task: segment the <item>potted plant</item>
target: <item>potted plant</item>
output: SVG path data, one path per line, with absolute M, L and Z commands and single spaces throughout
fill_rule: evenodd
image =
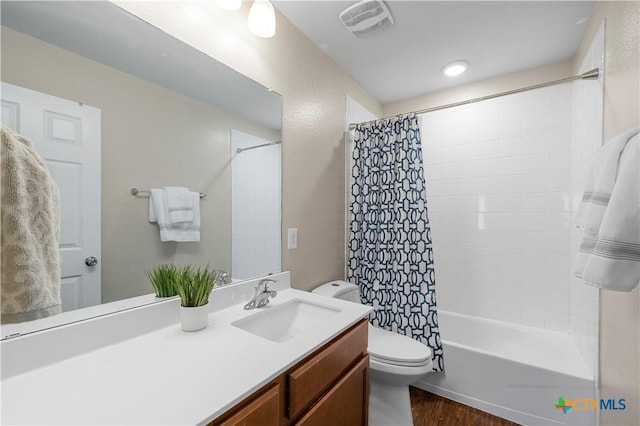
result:
M 157 265 L 152 271 L 147 271 L 146 273 L 151 283 L 155 290 L 156 297 L 161 298 L 172 297 L 178 295 L 174 286 L 178 272 L 178 268 L 173 264 Z
M 209 300 L 209 296 L 217 280 L 217 273 L 208 269 L 208 267 L 203 269 L 199 268 L 195 269 L 189 265 L 178 270 L 174 286 L 181 300 L 181 325 L 183 330 L 188 331 L 196 331 L 205 328 L 208 323 L 208 316 L 209 310 L 207 305 Z

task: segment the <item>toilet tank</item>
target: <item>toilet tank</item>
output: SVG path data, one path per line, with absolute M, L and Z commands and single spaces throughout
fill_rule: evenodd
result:
M 349 301 L 360 304 L 361 303 L 360 298 L 359 289 L 357 285 L 344 281 L 337 280 L 319 286 L 311 291 L 313 293 Z

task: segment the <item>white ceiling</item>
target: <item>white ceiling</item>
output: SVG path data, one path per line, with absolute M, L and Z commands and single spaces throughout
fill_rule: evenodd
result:
M 570 1 L 385 1 L 395 21 L 392 28 L 366 38 L 357 38 L 347 31 L 338 18 L 340 12 L 356 1 L 276 0 L 274 4 L 290 21 L 320 47 L 382 103 L 389 103 L 461 84 L 467 83 L 573 58 L 596 2 Z M 471 66 L 466 73 L 457 77 L 446 77 L 440 71 L 446 63 L 459 59 L 467 60 Z

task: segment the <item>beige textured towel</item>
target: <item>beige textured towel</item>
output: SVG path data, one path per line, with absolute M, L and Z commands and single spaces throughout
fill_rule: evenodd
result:
M 30 141 L 17 134 L 7 127 L 1 126 L 1 244 L 0 259 L 1 275 L 1 322 L 6 323 L 27 321 L 45 317 L 61 312 L 59 244 L 59 191 L 42 158 L 37 154 Z

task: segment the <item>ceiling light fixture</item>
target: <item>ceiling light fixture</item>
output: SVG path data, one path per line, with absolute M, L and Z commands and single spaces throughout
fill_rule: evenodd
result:
M 249 12 L 247 24 L 250 31 L 254 34 L 260 37 L 267 38 L 273 37 L 275 35 L 276 25 L 276 20 L 274 7 L 269 0 L 254 0 L 254 1 Z
M 465 72 L 469 66 L 468 62 L 462 60 L 458 60 L 450 63 L 446 65 L 442 68 L 442 72 L 446 75 L 451 77 L 459 75 Z

